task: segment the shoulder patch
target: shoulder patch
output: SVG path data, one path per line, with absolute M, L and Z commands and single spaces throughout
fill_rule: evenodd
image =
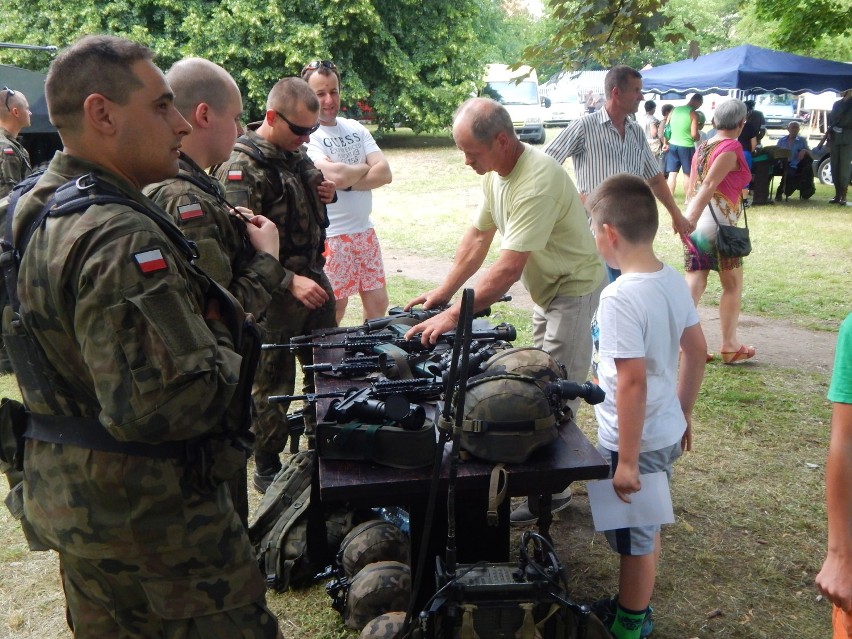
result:
M 8 147 L 3 149 L 3 154 L 8 155 L 14 155 L 15 153 L 14 149 L 10 147 Z
M 178 212 L 180 220 L 184 222 L 204 216 L 204 212 L 200 204 L 201 203 L 194 202 L 178 207 Z
M 241 181 L 243 178 L 243 171 L 240 169 L 229 169 L 227 175 L 227 181 Z
M 137 264 L 143 274 L 148 274 L 159 271 L 168 269 L 168 266 L 160 250 L 161 249 L 151 249 L 133 254 L 132 258 Z

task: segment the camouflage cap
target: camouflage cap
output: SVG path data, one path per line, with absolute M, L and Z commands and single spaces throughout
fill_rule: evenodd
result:
M 406 616 L 406 612 L 390 612 L 385 614 L 380 615 L 368 622 L 359 635 L 359 639 L 396 639 L 400 636 Z
M 344 622 L 347 627 L 360 630 L 372 619 L 387 612 L 407 609 L 411 595 L 411 575 L 409 565 L 394 561 L 382 561 L 369 564 L 360 570 L 352 580 L 344 609 Z
M 382 519 L 377 519 L 364 522 L 353 528 L 344 539 L 340 546 L 340 564 L 346 576 L 350 579 L 368 564 L 380 561 L 397 561 L 408 564 L 410 560 L 410 543 L 408 537 L 394 524 Z

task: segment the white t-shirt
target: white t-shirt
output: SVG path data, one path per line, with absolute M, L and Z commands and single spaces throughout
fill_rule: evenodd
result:
M 311 135 L 307 150 L 308 156 L 315 162 L 320 159 L 328 158 L 334 162 L 344 162 L 348 164 L 365 164 L 367 155 L 380 150 L 370 132 L 362 125 L 354 120 L 338 117 L 334 126 L 323 125 Z M 330 223 L 327 233 L 329 237 L 362 232 L 372 227 L 370 216 L 372 208 L 372 191 L 351 191 L 337 190 L 338 201 L 327 206 Z
M 604 448 L 618 451 L 618 427 L 616 407 L 617 374 L 615 364 L 615 358 L 644 358 L 647 378 L 647 397 L 640 452 L 658 450 L 678 443 L 687 426 L 677 395 L 677 380 L 680 338 L 686 328 L 698 324 L 699 320 L 684 277 L 667 264 L 654 273 L 623 274 L 603 290 L 592 325 L 593 349 L 592 368 L 600 386 L 606 393 L 606 401 L 594 407 L 598 425 L 598 441 Z

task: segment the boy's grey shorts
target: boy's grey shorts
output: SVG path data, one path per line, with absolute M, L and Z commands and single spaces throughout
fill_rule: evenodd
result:
M 605 531 L 605 535 L 612 549 L 622 555 L 640 556 L 652 553 L 654 549 L 656 533 L 660 531 L 660 525 L 654 525 Z M 680 440 L 677 443 L 669 447 L 653 451 L 641 452 L 638 459 L 640 474 L 647 474 L 661 471 L 665 471 L 669 480 L 671 480 L 673 464 L 682 454 Z M 610 465 L 610 473 L 608 477 L 612 478 L 618 462 L 618 452 L 609 450 L 598 444 L 597 449 Z

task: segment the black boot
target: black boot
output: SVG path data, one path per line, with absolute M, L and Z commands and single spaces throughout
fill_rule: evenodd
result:
M 279 455 L 260 452 L 255 452 L 255 462 L 256 468 L 253 477 L 253 485 L 260 493 L 265 493 L 268 488 L 282 467 Z
M 834 184 L 835 193 L 835 197 L 829 200 L 829 204 L 839 204 L 842 198 L 841 194 L 841 190 L 838 184 Z

